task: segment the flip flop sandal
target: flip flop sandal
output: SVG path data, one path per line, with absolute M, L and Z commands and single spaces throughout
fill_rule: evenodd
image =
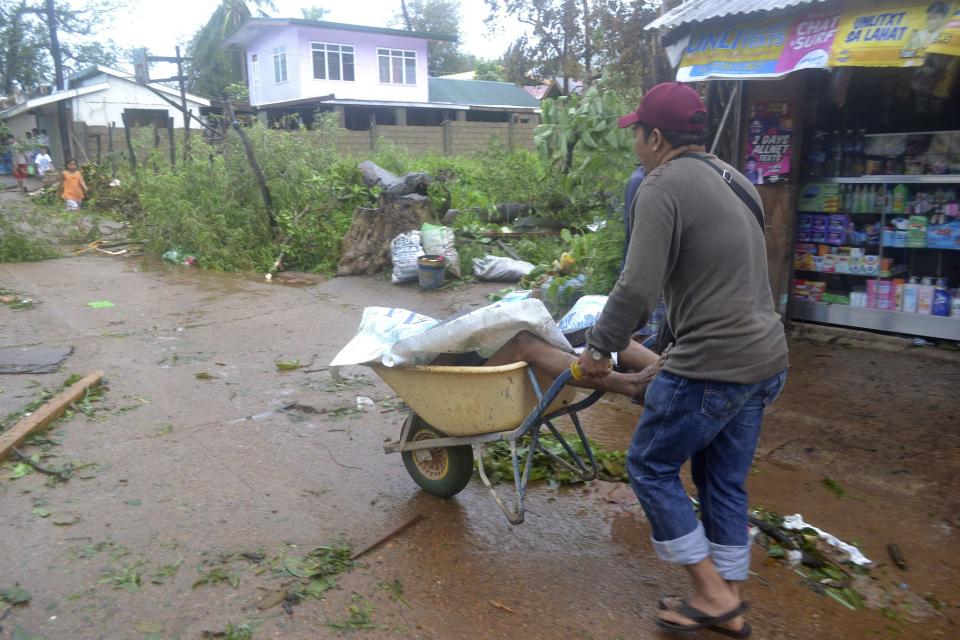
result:
M 752 631 L 751 625 L 747 622 L 744 623 L 740 630 L 734 630 L 715 625 L 708 627 L 709 630 L 731 638 L 743 639 L 747 638 L 751 635 Z
M 668 631 L 679 633 L 704 629 L 711 629 L 717 625 L 730 620 L 744 613 L 748 607 L 746 603 L 742 602 L 735 608 L 723 614 L 712 616 L 701 611 L 691 606 L 685 600 L 675 612 L 693 621 L 693 624 L 679 624 L 658 618 L 656 624 L 661 628 Z
M 728 637 L 740 639 L 748 638 L 752 632 L 752 627 L 746 620 L 740 630 L 735 630 L 730 629 L 716 625 L 708 627 L 708 629 L 715 632 Z M 670 600 L 677 600 L 683 602 L 682 596 L 678 595 L 667 595 L 660 599 L 658 604 L 660 610 L 667 610 L 671 609 L 668 602 Z

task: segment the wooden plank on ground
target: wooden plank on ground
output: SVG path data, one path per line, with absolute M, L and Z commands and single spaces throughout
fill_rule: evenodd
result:
M 0 433 L 0 463 L 4 460 L 12 451 L 16 447 L 32 434 L 44 428 L 61 416 L 71 404 L 82 398 L 87 389 L 99 383 L 104 374 L 102 371 L 94 371 L 52 398 L 30 415 L 26 416 L 5 432 Z

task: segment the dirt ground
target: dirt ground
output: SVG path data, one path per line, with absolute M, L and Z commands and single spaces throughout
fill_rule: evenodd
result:
M 38 472 L 13 480 L 12 461 L 0 468 L 0 590 L 18 584 L 33 595 L 29 604 L 0 608 L 0 639 L 191 639 L 247 624 L 258 638 L 327 638 L 345 634 L 367 638 L 610 639 L 667 638 L 652 625 L 658 597 L 687 590 L 683 573 L 656 560 L 643 514 L 619 485 L 531 490 L 527 522 L 511 527 L 478 481 L 447 502 L 419 492 L 396 455 L 383 455 L 383 441 L 398 436 L 403 417 L 390 390 L 365 368 L 349 368 L 350 382 L 338 385 L 323 368 L 354 332 L 365 305 L 400 306 L 438 317 L 484 304 L 490 285 L 470 285 L 430 294 L 375 278 L 345 278 L 288 286 L 132 258 L 85 256 L 36 263 L 0 265 L 0 285 L 37 301 L 36 307 L 17 311 L 0 304 L 0 347 L 72 345 L 76 350 L 58 374 L 0 376 L 0 415 L 21 409 L 41 386 L 56 388 L 71 374 L 103 369 L 110 383 L 97 411 L 58 422 L 47 464 L 87 465 L 68 482 L 50 487 Z M 886 609 L 852 611 L 812 591 L 794 571 L 754 546 L 753 576 L 746 587 L 755 639 L 956 638 L 960 589 L 960 474 L 960 422 L 957 417 L 958 361 L 917 351 L 897 353 L 793 339 L 790 378 L 782 398 L 768 414 L 750 485 L 752 504 L 785 514 L 801 513 L 807 521 L 858 545 L 878 566 L 873 583 L 877 599 L 896 598 Z M 423 520 L 365 558 L 320 600 L 305 600 L 286 614 L 280 606 L 260 611 L 255 603 L 284 584 L 259 557 L 300 556 L 340 538 L 361 548 L 416 513 Z M 626 447 L 641 409 L 609 396 L 582 416 L 589 434 L 607 447 Z M 909 565 L 905 572 L 891 565 L 886 544 L 898 543 Z M 310 367 L 279 372 L 275 362 L 298 358 Z M 193 586 L 216 567 L 228 581 Z M 823 484 L 826 477 L 841 485 L 847 497 L 839 497 Z M 321 413 L 277 411 L 295 402 Z M 357 412 L 356 396 L 373 398 L 375 406 Z M 111 300 L 113 308 L 90 308 L 87 302 Z

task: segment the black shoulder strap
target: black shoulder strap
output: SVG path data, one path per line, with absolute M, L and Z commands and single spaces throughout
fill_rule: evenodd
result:
M 728 169 L 724 169 L 709 160 L 703 156 L 691 153 L 686 153 L 681 156 L 697 159 L 701 161 L 715 170 L 723 180 L 733 191 L 749 209 L 755 217 L 762 230 L 765 228 L 762 209 L 755 199 L 737 182 L 733 180 L 732 174 Z

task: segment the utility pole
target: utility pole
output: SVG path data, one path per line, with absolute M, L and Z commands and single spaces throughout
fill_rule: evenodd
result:
M 180 46 L 175 46 L 176 55 L 172 57 L 168 56 L 153 56 L 147 55 L 147 50 L 142 48 L 133 50 L 133 62 L 136 81 L 181 111 L 183 117 L 184 133 L 184 159 L 190 156 L 190 119 L 192 115 L 187 102 L 185 88 L 186 77 L 183 70 L 183 63 L 191 58 L 181 56 Z M 177 64 L 177 75 L 168 78 L 154 79 L 149 78 L 149 66 L 151 62 L 168 62 Z M 176 81 L 179 87 L 180 101 L 179 105 L 149 84 L 153 82 L 168 82 Z
M 45 10 L 50 41 L 51 56 L 54 63 L 56 90 L 61 91 L 65 89 L 62 56 L 58 34 L 57 15 L 54 0 L 45 0 Z M 61 147 L 64 156 L 63 160 L 64 164 L 72 155 L 70 136 L 70 129 L 66 109 L 67 105 L 65 100 L 59 100 L 56 104 L 58 125 Z
M 177 75 L 179 82 L 179 89 L 183 114 L 184 128 L 184 159 L 188 158 L 190 154 L 190 122 L 189 109 L 187 105 L 185 90 L 185 77 L 183 69 L 183 59 L 180 52 L 179 44 L 175 49 L 177 64 Z

